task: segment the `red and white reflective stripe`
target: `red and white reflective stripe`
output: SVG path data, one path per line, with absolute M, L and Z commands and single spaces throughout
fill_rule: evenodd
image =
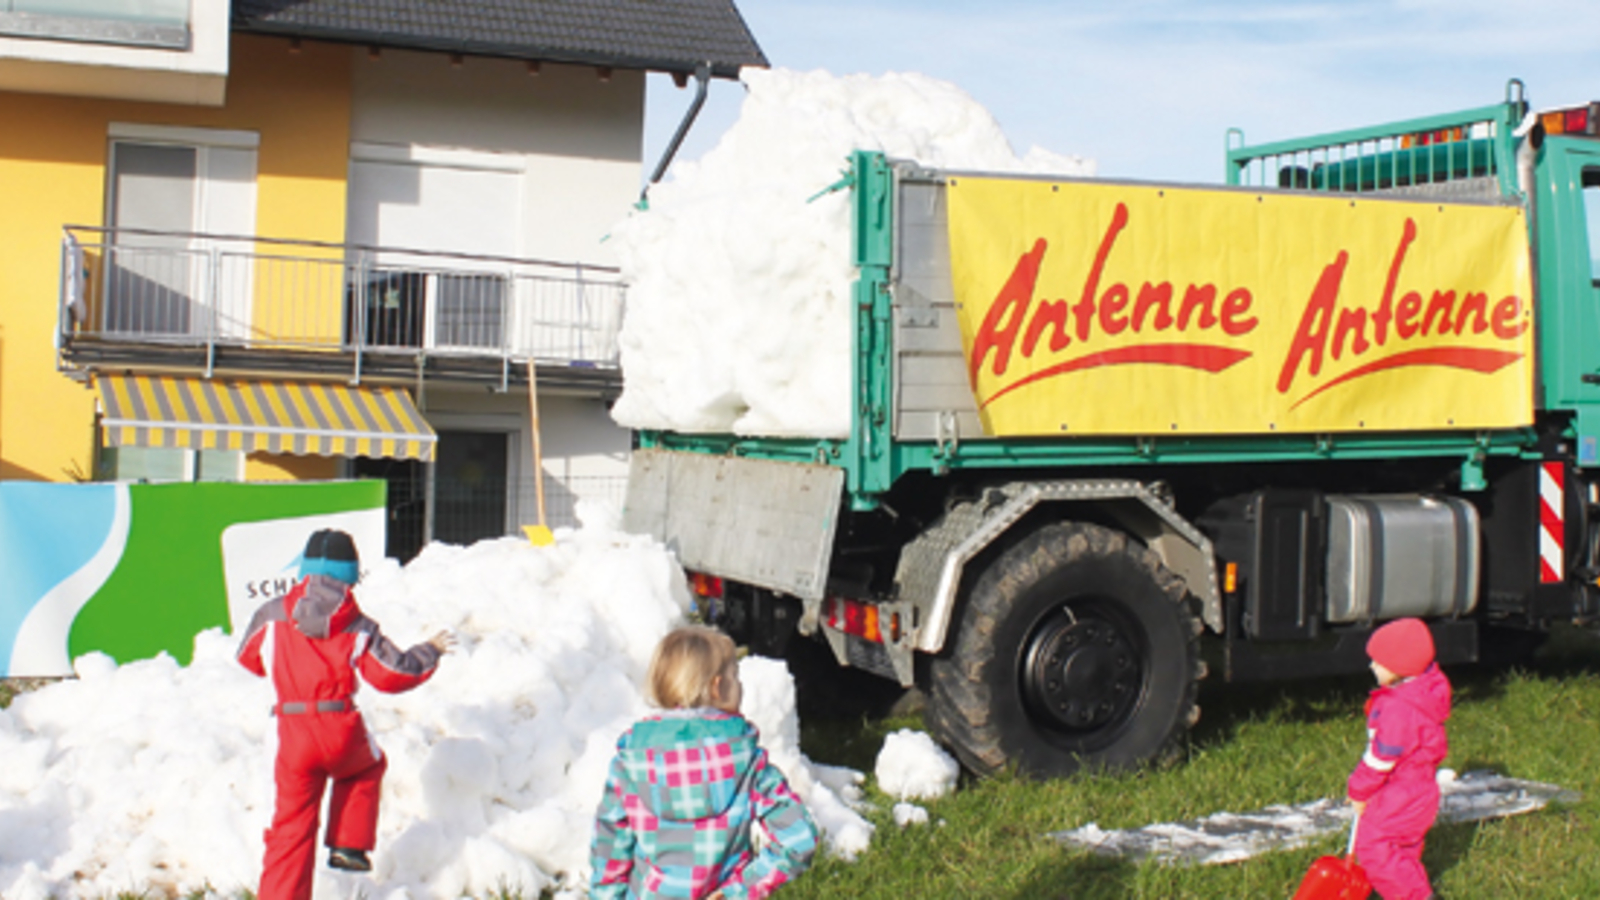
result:
M 1540 583 L 1562 583 L 1565 579 L 1564 554 L 1564 480 L 1565 470 L 1563 462 L 1546 462 L 1540 467 Z

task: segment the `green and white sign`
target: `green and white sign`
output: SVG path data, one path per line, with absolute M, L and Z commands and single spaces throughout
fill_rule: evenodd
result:
M 58 484 L 0 481 L 0 674 L 11 676 L 70 676 L 72 659 L 86 652 L 101 651 L 122 663 L 166 652 L 185 665 L 191 659 L 194 635 L 213 626 L 231 630 L 244 626 L 269 589 L 293 579 L 307 535 L 321 527 L 349 530 L 366 565 L 383 557 L 386 484 L 377 480 L 309 483 Z

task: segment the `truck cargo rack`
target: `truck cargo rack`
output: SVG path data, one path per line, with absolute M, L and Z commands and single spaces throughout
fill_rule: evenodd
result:
M 1245 145 L 1242 130 L 1229 129 L 1225 180 L 1230 186 L 1294 189 L 1328 192 L 1416 194 L 1435 197 L 1490 199 L 1516 194 L 1513 131 L 1527 109 L 1520 80 L 1511 80 L 1504 103 L 1462 111 L 1260 145 Z

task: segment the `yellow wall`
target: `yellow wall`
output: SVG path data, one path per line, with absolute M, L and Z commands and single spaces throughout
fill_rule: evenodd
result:
M 338 460 L 332 457 L 253 453 L 246 457 L 244 479 L 250 482 L 275 481 L 320 480 L 333 479 L 339 477 Z
M 56 326 L 62 225 L 103 223 L 108 124 L 113 122 L 258 131 L 257 234 L 342 243 L 344 234 L 350 115 L 350 48 L 306 42 L 292 54 L 285 39 L 233 36 L 226 105 L 212 108 L 0 92 L 0 341 L 0 479 L 69 480 L 89 477 L 93 455 L 94 391 L 56 372 L 52 335 Z M 314 466 L 250 465 L 246 471 L 332 471 L 325 460 Z

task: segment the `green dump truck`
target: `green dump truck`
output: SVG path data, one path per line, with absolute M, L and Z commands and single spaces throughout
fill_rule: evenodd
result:
M 1012 765 L 1037 777 L 1130 766 L 1172 755 L 1198 716 L 1197 683 L 1208 675 L 1230 683 L 1356 672 L 1365 668 L 1364 639 L 1387 618 L 1424 617 L 1445 664 L 1527 654 L 1551 624 L 1600 617 L 1600 146 L 1600 103 L 1534 112 L 1514 80 L 1501 104 L 1376 127 L 1255 146 L 1231 133 L 1225 187 L 941 171 L 863 151 L 849 162 L 855 264 L 852 429 L 846 439 L 781 439 L 644 431 L 633 460 L 624 521 L 667 542 L 690 572 L 704 614 L 761 653 L 781 654 L 792 639 L 824 640 L 838 661 L 926 691 L 929 724 L 968 767 L 981 773 Z

